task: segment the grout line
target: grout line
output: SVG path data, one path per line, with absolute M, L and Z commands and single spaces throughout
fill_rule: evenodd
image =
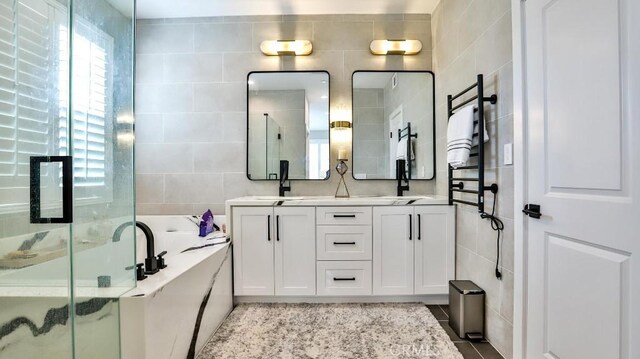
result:
M 475 346 L 474 343 L 470 342 L 471 345 L 473 349 L 477 352 L 480 357 L 480 358 L 484 359 L 484 357 Z

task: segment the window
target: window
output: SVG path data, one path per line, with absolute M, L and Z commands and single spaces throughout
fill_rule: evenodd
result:
M 111 70 L 113 51 L 113 39 L 98 29 L 81 21 L 76 21 L 72 53 L 73 69 L 73 93 L 72 104 L 73 114 L 72 118 L 73 136 L 74 179 L 76 187 L 95 187 L 90 191 L 84 191 L 94 197 L 101 192 L 100 197 L 104 197 L 104 191 L 99 191 L 99 186 L 110 192 L 110 165 L 112 156 L 111 143 L 111 136 L 113 120 L 113 113 L 109 93 L 112 87 Z M 68 107 L 64 99 L 68 98 L 68 93 L 61 97 L 59 116 L 59 155 L 69 154 L 67 119 Z M 66 62 L 68 47 L 64 44 L 60 48 L 60 88 L 67 90 L 62 84 L 68 76 L 68 66 Z M 68 38 L 68 29 L 64 26 L 60 26 L 60 40 L 65 43 Z
M 309 143 L 308 174 L 310 179 L 325 179 L 329 168 L 329 145 L 328 140 L 322 139 L 310 139 Z
M 29 157 L 37 155 L 68 154 L 69 132 L 67 125 L 69 80 L 67 11 L 56 0 L 20 0 L 16 1 L 0 1 L 0 198 L 0 212 L 13 212 L 27 209 L 29 198 Z M 74 179 L 77 198 L 108 202 L 112 198 L 111 169 L 109 165 L 112 161 L 111 139 L 113 122 L 112 86 L 113 38 L 86 22 L 76 20 L 74 24 L 73 79 L 74 91 L 72 125 L 73 131 Z M 42 167 L 42 201 L 44 207 L 53 206 L 60 201 L 60 179 L 54 168 Z

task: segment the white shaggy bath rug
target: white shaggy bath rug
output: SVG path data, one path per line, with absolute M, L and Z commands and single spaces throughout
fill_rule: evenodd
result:
M 249 358 L 325 358 L 329 359 L 356 358 L 400 358 L 459 359 L 463 358 L 453 343 L 426 306 L 418 303 L 350 304 L 264 304 L 242 304 L 236 307 L 227 319 L 205 346 L 199 355 L 198 359 Z

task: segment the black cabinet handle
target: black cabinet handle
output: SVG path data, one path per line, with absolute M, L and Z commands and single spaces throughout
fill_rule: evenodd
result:
M 354 214 L 334 214 L 333 217 L 336 218 L 356 218 L 356 215 Z
M 354 245 L 357 243 L 355 242 L 333 242 L 334 245 Z
M 421 215 L 419 214 L 417 215 L 418 231 L 418 235 L 417 239 L 420 240 L 421 240 Z
M 412 230 L 412 216 L 413 215 L 409 214 L 409 240 L 412 240 L 413 235 Z
M 269 215 L 267 216 L 268 232 L 268 241 L 271 241 L 271 215 Z
M 279 215 L 276 215 L 276 240 L 279 241 L 280 241 L 279 224 Z
M 30 156 L 30 223 L 73 223 L 73 161 L 72 156 Z M 41 217 L 41 190 L 40 163 L 52 163 L 55 162 L 62 162 L 62 217 L 55 217 L 45 218 Z
M 333 280 L 336 281 L 354 281 L 357 279 L 354 277 L 343 278 L 339 277 L 334 277 Z

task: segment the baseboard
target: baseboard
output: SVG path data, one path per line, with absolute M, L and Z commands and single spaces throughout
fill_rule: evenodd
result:
M 234 304 L 247 303 L 399 303 L 413 303 L 418 302 L 431 305 L 448 305 L 448 295 L 408 295 L 406 296 L 353 296 L 347 297 L 343 296 L 339 297 L 327 296 L 312 296 L 304 297 L 282 296 L 234 296 Z

